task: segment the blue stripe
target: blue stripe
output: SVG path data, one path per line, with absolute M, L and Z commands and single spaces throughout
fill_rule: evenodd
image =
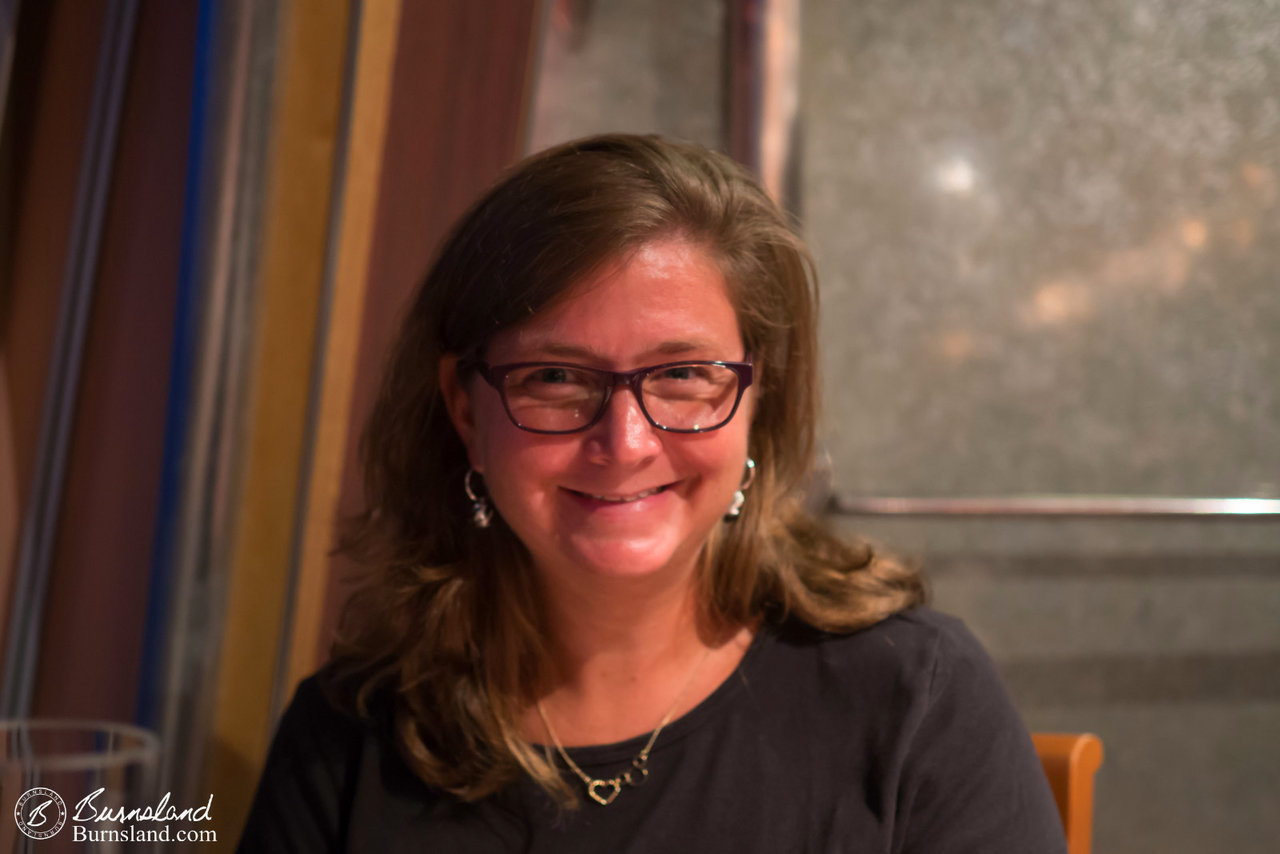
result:
M 202 193 L 210 89 L 215 75 L 211 44 L 216 25 L 216 0 L 200 0 L 198 7 L 187 167 L 185 181 L 179 266 L 157 520 L 154 533 L 136 713 L 137 724 L 154 729 L 163 703 L 167 619 L 172 609 L 171 595 L 174 570 L 173 552 L 181 506 L 183 456 L 187 444 L 191 397 L 192 371 L 198 337 L 199 275 Z

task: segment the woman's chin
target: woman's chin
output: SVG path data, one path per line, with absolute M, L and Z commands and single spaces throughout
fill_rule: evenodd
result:
M 679 549 L 662 538 L 592 539 L 586 541 L 570 541 L 560 563 L 565 571 L 580 572 L 601 578 L 636 579 L 693 569 L 693 558 L 679 555 Z

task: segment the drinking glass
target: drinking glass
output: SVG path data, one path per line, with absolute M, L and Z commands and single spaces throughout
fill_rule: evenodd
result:
M 24 719 L 0 721 L 0 831 L 0 854 L 62 854 L 104 854 L 123 850 L 153 852 L 162 850 L 161 832 L 165 823 L 148 821 L 84 820 L 88 817 L 156 806 L 156 779 L 160 740 L 148 730 L 130 724 L 92 721 Z M 134 842 L 140 832 L 144 841 Z

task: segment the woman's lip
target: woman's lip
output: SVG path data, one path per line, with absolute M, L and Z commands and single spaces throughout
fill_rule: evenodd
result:
M 624 506 L 665 492 L 675 483 L 669 483 L 647 489 L 633 492 L 608 492 L 598 493 L 564 487 L 569 492 L 577 497 L 600 504 Z

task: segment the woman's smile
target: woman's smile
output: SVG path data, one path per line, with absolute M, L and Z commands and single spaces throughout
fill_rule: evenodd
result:
M 610 505 L 625 504 L 631 504 L 662 493 L 671 485 L 669 483 L 659 486 L 635 492 L 609 493 L 595 493 L 582 490 L 567 489 L 571 494 L 582 499 Z

